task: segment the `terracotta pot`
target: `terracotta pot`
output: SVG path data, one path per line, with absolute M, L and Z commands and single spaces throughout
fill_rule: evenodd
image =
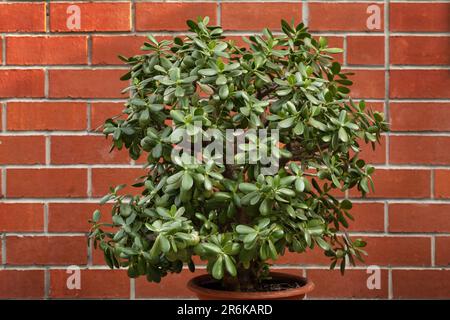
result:
M 281 282 L 286 281 L 295 281 L 303 284 L 301 287 L 277 291 L 255 292 L 240 292 L 220 290 L 205 288 L 205 284 L 217 281 L 209 275 L 201 275 L 193 278 L 188 282 L 187 287 L 196 294 L 197 297 L 201 300 L 298 300 L 303 299 L 305 295 L 313 290 L 315 286 L 313 282 L 303 277 L 285 273 L 271 272 L 271 277 Z

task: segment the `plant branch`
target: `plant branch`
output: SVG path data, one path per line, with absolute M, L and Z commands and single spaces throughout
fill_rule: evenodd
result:
M 260 100 L 262 99 L 274 91 L 278 88 L 278 85 L 274 83 L 272 83 L 271 86 L 267 87 L 266 88 L 262 90 L 258 90 L 256 96 L 256 98 Z

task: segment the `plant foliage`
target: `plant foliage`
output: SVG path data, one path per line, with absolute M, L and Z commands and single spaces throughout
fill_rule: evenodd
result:
M 130 277 L 146 276 L 148 280 L 158 282 L 169 273 L 180 272 L 185 265 L 194 270 L 193 255 L 207 261 L 207 271 L 229 290 L 255 289 L 268 274 L 269 264 L 288 251 L 300 253 L 317 248 L 330 258 L 332 269 L 338 264 L 343 272 L 347 261 L 362 260 L 364 241 L 351 239 L 345 230 L 351 217 L 352 202 L 332 195 L 356 187 L 364 196 L 373 186 L 371 175 L 375 169 L 359 158 L 361 143 L 375 145 L 387 127 L 383 114 L 366 109 L 364 101 L 356 103 L 348 96 L 352 82 L 331 55 L 342 52 L 341 48 L 328 48 L 326 38 L 314 39 L 303 24 L 293 26 L 282 20 L 282 35 L 274 35 L 269 29 L 245 39 L 246 47 L 225 39 L 219 26 L 208 26 L 208 17 L 197 22 L 188 21 L 189 35 L 184 38 L 158 41 L 151 35 L 142 48 L 146 53 L 122 59 L 131 69 L 121 79 L 130 81 L 130 96 L 123 111 L 127 118 L 106 120 L 103 133 L 113 137 L 113 149 L 127 148 L 132 159 L 146 157 L 147 173 L 134 186 L 144 189 L 140 195 L 124 195 L 119 192 L 123 185 L 116 187 L 102 199 L 102 203 L 113 201 L 112 223 L 101 223 L 98 209 L 93 214 L 91 235 L 94 245 L 103 249 L 106 262 L 112 268 L 126 267 Z M 186 129 L 189 135 L 206 135 L 206 129 L 216 129 L 223 133 L 228 129 L 255 129 L 259 128 L 278 129 L 280 142 L 275 148 L 280 164 L 278 172 L 270 176 L 261 175 L 262 164 L 221 164 L 206 156 L 202 163 L 192 163 L 188 154 L 171 157 L 173 144 L 180 140 L 179 129 Z M 193 123 L 201 122 L 201 130 Z

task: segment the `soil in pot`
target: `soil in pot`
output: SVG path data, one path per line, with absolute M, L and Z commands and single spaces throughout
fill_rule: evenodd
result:
M 209 275 L 201 275 L 190 280 L 187 287 L 196 294 L 199 299 L 204 300 L 296 300 L 303 299 L 305 295 L 314 289 L 314 283 L 303 277 L 284 273 L 272 272 L 270 274 L 271 278 L 263 281 L 260 288 L 260 291 L 227 291 L 222 289 L 220 283 Z

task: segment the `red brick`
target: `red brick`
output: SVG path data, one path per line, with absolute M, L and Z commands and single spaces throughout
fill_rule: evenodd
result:
M 16 65 L 53 65 L 76 64 L 87 64 L 87 37 L 75 36 L 40 36 L 28 37 L 22 36 L 20 37 L 6 37 L 6 63 Z
M 347 230 L 353 231 L 376 232 L 384 231 L 384 203 L 353 203 L 353 208 L 348 212 L 354 217 L 354 221 L 347 219 L 349 224 L 349 229 Z
M 450 57 L 448 54 L 448 49 L 450 46 L 450 37 L 412 36 L 394 36 L 390 38 L 390 63 L 392 64 L 427 65 L 446 65 L 450 64 Z M 420 46 L 420 50 L 417 50 L 418 46 Z
M 89 70 L 49 70 L 49 95 L 53 98 L 126 98 L 126 95 L 120 93 L 127 86 L 127 82 L 120 81 L 120 77 L 127 72 L 125 70 L 97 69 Z
M 44 71 L 39 69 L 25 70 L 3 69 L 0 72 L 0 98 L 4 98 L 11 97 L 15 98 L 22 97 L 44 97 Z
M 44 230 L 44 211 L 43 204 L 35 203 L 0 203 L 0 232 L 36 232 Z
M 0 3 L 0 32 L 41 32 L 45 31 L 45 3 L 26 3 Z
M 450 292 L 448 289 L 450 286 L 450 270 L 392 270 L 393 294 L 393 298 L 418 298 L 422 299 L 427 298 L 450 298 Z
M 207 273 L 205 269 L 197 269 L 194 274 L 187 270 L 184 270 L 180 273 L 176 273 L 170 274 L 162 279 L 161 283 L 148 282 L 145 277 L 139 277 L 136 281 L 136 298 L 162 298 L 166 297 L 175 298 L 193 298 L 195 297 L 194 293 L 189 290 L 186 285 L 191 278 Z
M 143 53 L 140 48 L 146 40 L 146 37 L 142 36 L 133 36 L 128 35 L 124 36 L 92 36 L 92 64 L 117 65 L 122 65 L 125 63 L 118 58 L 118 54 L 127 57 Z
M 117 150 L 115 149 L 111 152 L 109 152 L 111 148 L 111 138 L 107 139 L 103 136 L 94 136 L 51 136 L 51 163 L 56 164 L 88 164 L 103 163 L 129 163 L 130 159 L 126 150 Z
M 145 175 L 147 171 L 143 169 L 139 168 L 92 168 L 92 190 L 93 196 L 103 196 L 109 192 L 110 185 L 114 187 L 121 184 L 127 184 L 127 187 L 121 190 L 121 193 L 126 194 L 124 193 L 138 194 L 141 192 L 141 188 L 137 188 L 130 186 L 137 182 L 139 177 Z
M 382 136 L 380 141 L 382 142 L 380 144 L 376 143 L 375 149 L 373 149 L 371 143 L 367 144 L 363 141 L 360 141 L 360 149 L 361 151 L 358 158 L 363 159 L 368 163 L 373 164 L 384 164 L 386 161 L 386 140 L 385 136 Z
M 104 258 L 104 254 L 102 250 L 99 247 L 95 248 L 92 245 L 92 264 L 95 266 L 107 266 L 107 265 Z
M 339 48 L 343 49 L 344 47 L 344 39 L 343 37 L 333 36 L 326 36 L 326 37 L 328 41 L 328 47 L 333 48 Z M 332 57 L 337 61 L 342 64 L 343 64 L 343 61 L 344 53 L 341 53 L 337 54 L 331 54 Z
M 446 204 L 415 204 L 396 203 L 392 204 L 389 204 L 389 230 L 392 232 L 450 232 L 450 205 Z
M 364 3 L 359 4 L 357 3 L 309 3 L 309 26 L 311 30 L 316 31 L 368 31 L 379 32 L 383 31 L 384 26 L 383 9 L 383 4 L 377 4 L 380 8 L 380 12 L 381 30 L 371 30 L 367 28 L 367 19 L 373 15 L 372 13 L 367 13 L 368 4 Z
M 365 264 L 368 265 L 393 266 L 431 266 L 431 239 L 428 237 L 402 237 L 360 237 L 367 241 L 367 245 L 364 249 L 369 254 L 365 259 Z M 352 238 L 358 238 L 356 235 Z
M 347 72 L 352 72 L 355 74 L 348 77 L 354 83 L 350 88 L 351 91 L 350 96 L 353 98 L 384 98 L 385 94 L 385 72 L 382 70 L 363 70 L 360 69 L 356 70 L 344 70 Z
M 120 2 L 86 3 L 77 3 L 50 3 L 50 27 L 52 32 L 65 32 L 94 31 L 127 31 L 131 30 L 131 3 Z M 73 13 L 67 13 L 68 6 L 75 4 L 80 8 L 80 29 L 69 29 L 67 26 L 67 20 Z
M 430 170 L 389 169 L 376 169 L 373 175 L 372 175 L 375 187 L 375 192 L 367 195 L 370 198 L 428 198 L 430 195 Z M 352 197 L 356 196 L 360 196 L 360 192 L 355 188 L 349 192 Z
M 130 281 L 125 271 L 121 270 L 92 270 L 84 269 L 80 271 L 80 289 L 68 289 L 67 284 L 68 278 L 74 273 L 69 273 L 65 270 L 50 270 L 50 298 L 57 298 L 129 298 L 130 292 Z
M 110 221 L 111 205 L 105 205 L 101 206 L 97 203 L 49 203 L 49 209 L 48 228 L 49 232 L 88 232 L 92 226 L 88 221 L 88 220 L 92 219 L 92 213 L 98 209 L 102 212 L 102 217 L 101 221 Z
M 78 102 L 7 102 L 7 130 L 11 131 L 32 130 L 86 130 L 87 124 L 86 118 L 87 110 L 86 103 Z
M 436 198 L 450 198 L 450 170 L 435 170 L 435 179 L 434 194 Z
M 6 238 L 7 258 L 7 265 L 62 265 L 83 264 L 87 264 L 87 242 L 85 237 L 77 236 L 54 236 L 50 237 L 44 236 L 9 236 Z
M 0 52 L 3 52 L 3 38 L 1 35 L 0 40 L 0 50 L 1 50 Z M 3 58 L 4 57 L 0 57 L 0 63 L 3 63 Z M 3 56 L 3 54 L 1 55 Z
M 3 255 L 6 255 L 6 252 L 2 252 L 3 249 L 0 249 L 0 260 L 1 258 L 3 262 Z M 0 239 L 0 244 L 2 244 L 3 240 L 3 235 Z
M 50 197 L 84 197 L 87 193 L 87 174 L 85 169 L 55 169 L 7 169 L 7 191 L 8 197 L 41 197 L 45 198 Z
M 374 274 L 365 270 L 346 270 L 343 277 L 338 270 L 307 270 L 307 276 L 315 285 L 315 289 L 307 296 L 314 298 L 373 298 L 388 298 L 388 274 L 387 270 L 380 270 L 381 279 L 380 288 L 369 289 L 367 285 L 373 282 L 368 279 Z
M 366 111 L 369 110 L 381 112 L 383 113 L 384 111 L 384 103 L 382 102 L 378 102 L 366 101 Z M 359 104 L 359 101 L 355 101 L 358 102 Z
M 450 103 L 429 102 L 425 103 L 419 102 L 410 102 L 398 103 L 390 102 L 390 129 L 393 131 L 450 131 Z
M 400 266 L 431 266 L 431 241 L 429 237 L 384 237 L 364 236 L 354 235 L 352 239 L 362 238 L 367 242 L 367 246 L 363 249 L 368 253 L 368 256 L 363 256 L 365 263 L 357 262 L 358 265 Z M 290 264 L 313 265 L 318 265 L 329 266 L 331 262 L 330 258 L 325 256 L 322 249 L 318 248 L 301 254 L 286 252 L 285 256 L 280 257 L 276 262 L 278 264 Z M 413 252 L 410 248 L 414 248 Z
M 450 21 L 448 18 L 448 13 L 450 10 L 450 4 L 446 3 L 392 3 L 390 6 L 390 31 L 394 31 L 414 32 L 418 31 L 423 32 L 448 32 L 450 29 Z
M 122 65 L 125 63 L 117 57 L 120 55 L 127 57 L 145 53 L 140 49 L 144 43 L 149 41 L 147 37 L 143 36 L 129 35 L 124 36 L 120 35 L 106 36 L 92 36 L 92 63 L 100 65 Z M 154 36 L 159 41 L 165 39 L 172 40 L 172 37 L 166 36 Z
M 450 237 L 436 237 L 435 242 L 435 259 L 436 265 L 441 266 L 449 266 L 450 264 Z
M 97 132 L 102 132 L 102 127 L 106 119 L 114 117 L 123 114 L 122 111 L 124 108 L 124 103 L 120 102 L 119 103 L 101 102 L 96 102 L 91 104 L 91 130 L 97 130 Z M 126 118 L 126 114 L 122 116 Z
M 210 25 L 216 24 L 217 14 L 217 3 L 202 2 L 192 3 L 170 3 L 156 2 L 154 3 L 136 3 L 136 30 L 140 31 L 155 30 L 161 30 L 174 31 L 187 30 L 186 20 L 192 20 L 196 21 L 198 17 L 202 17 L 209 16 L 210 20 Z
M 281 2 L 273 3 L 259 3 L 251 2 L 229 3 L 226 2 L 222 4 L 222 18 L 221 22 L 224 29 L 227 30 L 255 30 L 260 31 L 265 28 L 268 28 L 272 30 L 281 30 L 281 20 L 284 19 L 290 23 L 293 18 L 296 25 L 302 21 L 302 3 L 296 3 Z
M 380 36 L 348 36 L 347 39 L 347 63 L 350 65 L 384 65 L 384 37 Z
M 5 299 L 17 298 L 26 299 L 34 298 L 35 299 L 44 298 L 45 289 L 44 288 L 44 270 L 0 270 L 0 298 Z
M 450 70 L 390 70 L 390 98 L 406 98 L 410 99 L 417 98 L 449 98 L 450 94 L 448 89 L 450 86 Z
M 428 136 L 390 136 L 390 160 L 392 163 L 405 164 L 429 164 L 444 165 L 450 163 L 450 155 L 448 151 L 450 147 L 450 137 L 434 136 L 436 137 Z
M 45 137 L 41 136 L 0 136 L 0 163 L 7 164 L 40 164 L 45 163 Z

